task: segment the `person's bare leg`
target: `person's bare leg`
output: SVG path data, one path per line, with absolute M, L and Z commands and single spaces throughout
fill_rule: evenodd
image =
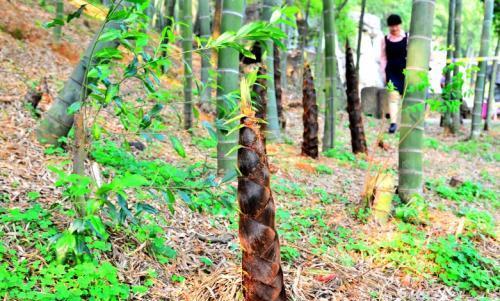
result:
M 399 103 L 401 98 L 400 94 L 396 91 L 393 91 L 389 93 L 389 109 L 390 119 L 391 123 L 389 129 L 389 133 L 394 133 L 397 129 L 397 124 L 399 108 Z

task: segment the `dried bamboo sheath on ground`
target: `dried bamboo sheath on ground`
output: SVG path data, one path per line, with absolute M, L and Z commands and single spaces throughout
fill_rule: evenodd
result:
M 243 256 L 242 261 L 244 296 L 246 301 L 259 301 L 264 300 L 269 301 L 286 300 L 286 296 L 280 260 L 280 249 L 278 236 L 275 226 L 275 207 L 270 188 L 270 176 L 264 143 L 256 119 L 251 117 L 243 117 L 240 122 L 244 127 L 240 129 L 239 142 L 242 147 L 238 151 L 238 165 L 241 175 L 238 180 L 238 198 L 240 209 L 239 233 Z
M 351 135 L 352 153 L 366 153 L 367 151 L 366 139 L 365 137 L 363 123 L 358 85 L 358 79 L 356 67 L 354 65 L 354 61 L 352 49 L 347 41 L 346 46 L 346 83 L 347 105 L 347 109 L 349 117 L 349 124 Z
M 319 152 L 318 148 L 319 148 L 318 132 L 319 128 L 318 121 L 318 107 L 316 101 L 316 92 L 314 86 L 314 82 L 310 66 L 306 66 L 304 69 L 303 88 L 303 120 L 304 130 L 303 135 L 302 154 L 314 158 L 318 158 Z

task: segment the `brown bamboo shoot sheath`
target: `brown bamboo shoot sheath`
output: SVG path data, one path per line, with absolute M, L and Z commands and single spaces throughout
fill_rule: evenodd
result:
M 353 51 L 348 42 L 346 44 L 346 82 L 347 104 L 347 109 L 349 117 L 349 124 L 351 135 L 352 153 L 367 153 L 367 148 L 362 116 L 360 99 L 358 87 L 358 74 L 355 66 L 354 65 Z
M 243 117 L 240 122 L 243 126 L 239 133 L 239 142 L 241 147 L 238 151 L 238 165 L 241 175 L 238 179 L 238 200 L 240 208 L 239 235 L 243 255 L 242 262 L 244 297 L 246 301 L 271 301 L 286 300 L 286 294 L 280 260 L 280 248 L 278 236 L 275 226 L 275 206 L 270 188 L 270 176 L 265 148 L 257 119 L 252 117 Z
M 314 85 L 314 82 L 310 66 L 308 65 L 304 67 L 303 82 L 303 125 L 304 127 L 302 149 L 302 155 L 317 159 L 319 155 L 319 144 L 318 133 L 319 129 L 318 118 L 318 108 L 316 100 L 316 93 Z

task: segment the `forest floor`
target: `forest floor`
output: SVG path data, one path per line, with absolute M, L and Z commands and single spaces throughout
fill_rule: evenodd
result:
M 380 224 L 372 220 L 363 200 L 365 182 L 384 171 L 396 179 L 398 135 L 385 134 L 387 123 L 369 117 L 365 118 L 365 129 L 370 147 L 369 156 L 353 156 L 350 151 L 350 138 L 346 113 L 338 113 L 336 149 L 324 154 L 317 161 L 300 156 L 302 133 L 301 100 L 289 95 L 285 103 L 287 123 L 285 143 L 267 145 L 273 176 L 271 181 L 277 207 L 276 223 L 280 235 L 283 266 L 288 293 L 292 300 L 478 300 L 499 300 L 498 286 L 488 293 L 473 288 L 461 290 L 442 282 L 452 271 L 438 265 L 435 256 L 457 241 L 453 237 L 466 236 L 476 251 L 461 262 L 470 269 L 488 268 L 498 282 L 500 250 L 498 240 L 500 159 L 498 126 L 477 141 L 466 141 L 468 129 L 464 128 L 457 137 L 444 136 L 442 129 L 434 123 L 426 125 L 424 168 L 426 181 L 424 198 L 405 205 L 395 200 L 393 213 L 387 223 Z M 99 24 L 97 20 L 87 17 L 74 21 L 63 29 L 64 43 L 52 44 L 52 34 L 39 25 L 50 20 L 51 13 L 29 0 L 0 1 L 0 158 L 0 217 L 19 207 L 22 211 L 40 204 L 60 231 L 70 224 L 69 201 L 55 184 L 57 177 L 48 167 L 59 165 L 71 158 L 64 149 L 44 148 L 36 142 L 34 132 L 38 119 L 23 98 L 30 89 L 45 81 L 48 88 L 39 107 L 42 112 L 48 108 L 70 73 L 80 54 Z M 151 252 L 150 242 L 126 231 L 113 231 L 110 239 L 113 250 L 99 253 L 101 260 L 111 262 L 117 269 L 120 282 L 132 286 L 146 285 L 147 291 L 133 290 L 130 300 L 241 300 L 241 258 L 237 234 L 238 222 L 233 182 L 216 188 L 221 200 L 193 198 L 197 210 L 193 211 L 179 199 L 172 212 L 164 202 L 151 203 L 160 212 L 144 219 L 145 231 L 153 231 L 153 224 L 161 227 L 155 230 L 173 253 L 166 261 Z M 183 108 L 175 103 L 163 113 L 171 132 L 181 140 L 186 150 L 186 159 L 177 155 L 168 142 L 149 143 L 136 137 L 148 146 L 145 151 L 133 150 L 134 159 L 143 161 L 160 160 L 182 170 L 197 164 L 207 170 L 206 174 L 215 172 L 215 143 L 199 121 L 191 135 L 184 131 L 176 116 Z M 19 233 L 6 222 L 0 233 L 0 264 L 8 264 L 8 256 L 2 257 L 2 249 L 16 250 L 19 260 L 34 261 L 41 255 L 35 245 L 24 246 L 15 239 Z M 182 98 L 181 75 L 169 74 L 161 80 L 177 97 Z M 477 263 L 477 256 L 492 258 L 490 263 Z M 382 137 L 385 144 L 380 148 L 378 140 Z M 0 296 L 7 296 L 0 285 Z M 104 174 L 107 167 L 100 166 Z

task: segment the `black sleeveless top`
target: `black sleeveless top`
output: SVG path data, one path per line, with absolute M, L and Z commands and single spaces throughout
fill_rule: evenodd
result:
M 387 60 L 386 70 L 385 68 L 387 82 L 391 81 L 399 92 L 401 95 L 404 91 L 404 83 L 405 79 L 403 71 L 406 67 L 408 36 L 406 33 L 405 36 L 401 41 L 397 42 L 393 42 L 389 40 L 387 36 L 385 36 L 385 48 Z

